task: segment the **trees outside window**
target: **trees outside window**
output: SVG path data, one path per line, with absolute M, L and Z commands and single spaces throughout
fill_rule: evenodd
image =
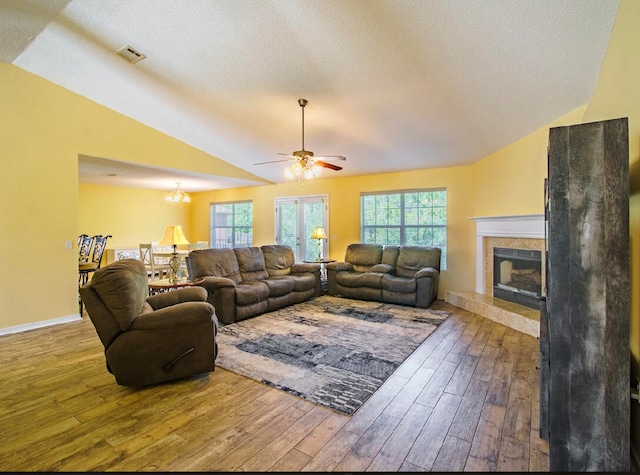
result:
M 251 201 L 243 201 L 239 202 L 212 203 L 210 206 L 210 241 L 213 248 L 220 248 L 248 247 L 253 245 L 253 206 Z
M 424 245 L 438 247 L 442 249 L 441 270 L 446 269 L 447 217 L 447 204 L 446 189 L 394 191 L 376 193 L 362 193 L 361 198 L 361 239 L 363 243 L 372 243 L 394 245 Z

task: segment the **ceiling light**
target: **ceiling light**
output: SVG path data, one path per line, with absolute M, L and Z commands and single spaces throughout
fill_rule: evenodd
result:
M 310 180 L 316 178 L 320 175 L 321 167 L 315 164 L 313 160 L 308 157 L 302 157 L 285 170 L 285 174 L 287 178 L 295 178 L 299 181 Z
M 168 194 L 165 201 L 172 202 L 190 202 L 191 200 L 188 194 L 180 189 L 180 182 L 176 182 L 176 189 Z

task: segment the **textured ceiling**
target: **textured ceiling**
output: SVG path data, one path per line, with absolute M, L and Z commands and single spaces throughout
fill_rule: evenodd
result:
M 342 171 L 323 170 L 324 175 L 341 176 L 470 164 L 588 102 L 595 86 L 618 7 L 618 0 L 223 0 L 74 0 L 70 1 L 0 0 L 0 61 L 9 62 L 189 144 L 256 176 L 255 182 L 122 164 L 114 157 L 80 157 L 81 182 L 105 182 L 108 168 L 119 176 L 105 183 L 166 189 L 179 180 L 186 191 L 260 184 L 260 178 L 277 183 L 284 182 L 283 164 L 254 165 L 301 148 L 301 112 L 297 98 L 309 99 L 305 112 L 305 148 L 319 155 L 345 155 Z M 113 53 L 128 44 L 147 57 L 133 65 Z M 153 181 L 159 171 L 164 181 Z

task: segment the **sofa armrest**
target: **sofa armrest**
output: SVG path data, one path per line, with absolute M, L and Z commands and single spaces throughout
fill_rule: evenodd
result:
M 382 273 L 395 274 L 395 267 L 388 264 L 377 264 L 373 266 L 372 266 L 370 270 L 370 272 L 378 273 Z
M 440 272 L 436 269 L 431 267 L 423 268 L 417 271 L 415 275 L 416 283 L 416 306 L 426 308 L 437 298 L 438 292 Z
M 439 276 L 439 272 L 437 269 L 430 267 L 426 268 L 423 268 L 417 271 L 415 275 L 415 279 L 417 280 L 417 279 L 425 277 L 429 277 L 433 279 L 437 278 Z
M 229 287 L 235 288 L 237 284 L 233 280 L 225 277 L 208 276 L 204 277 L 204 282 L 200 286 L 204 287 L 207 291 L 212 292 L 222 288 Z
M 162 308 L 153 312 L 149 312 L 141 315 L 134 320 L 129 330 L 154 330 L 178 328 L 186 326 L 204 323 L 208 321 L 213 321 L 217 324 L 214 307 L 209 302 L 184 302 Z
M 201 287 L 188 287 L 186 288 L 181 288 L 151 296 L 147 298 L 147 303 L 155 310 L 156 310 L 174 305 L 184 302 L 195 302 L 197 301 L 206 302 L 207 298 L 207 291 Z
M 329 271 L 339 272 L 340 271 L 351 271 L 353 270 L 353 266 L 351 263 L 347 262 L 334 262 L 330 263 L 326 263 L 326 269 Z
M 290 268 L 291 274 L 308 273 L 312 273 L 316 272 L 320 270 L 320 264 L 308 263 L 294 263 Z
M 224 277 L 206 276 L 204 282 L 198 285 L 205 288 L 208 293 L 207 301 L 214 306 L 218 320 L 224 324 L 234 323 L 235 319 L 235 298 L 236 284 L 234 280 Z

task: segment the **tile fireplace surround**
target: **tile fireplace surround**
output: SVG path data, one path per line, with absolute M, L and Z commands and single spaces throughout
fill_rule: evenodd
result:
M 470 218 L 476 222 L 476 260 L 475 264 L 476 282 L 475 292 L 455 291 L 445 291 L 445 301 L 464 309 L 468 310 L 532 336 L 539 337 L 539 311 L 514 303 L 498 299 L 493 297 L 493 247 L 500 247 L 541 250 L 543 255 L 542 262 L 542 271 L 543 283 L 545 274 L 544 261 L 544 246 L 545 228 L 544 215 L 526 215 Z

